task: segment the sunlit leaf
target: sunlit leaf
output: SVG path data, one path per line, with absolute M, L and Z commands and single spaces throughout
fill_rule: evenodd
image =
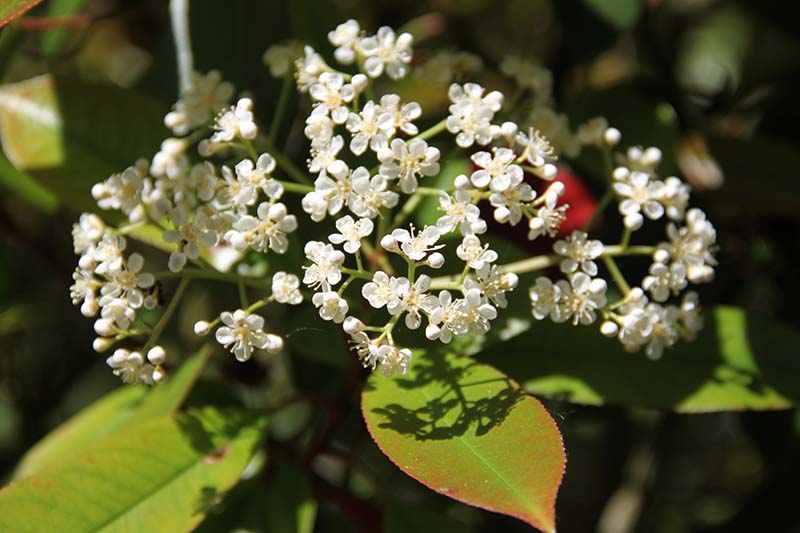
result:
M 665 351 L 661 359 L 652 362 L 641 353 L 633 354 L 624 351 L 616 339 L 606 339 L 594 328 L 544 322 L 534 323 L 528 332 L 506 343 L 495 346 L 476 357 L 506 372 L 532 393 L 578 403 L 597 405 L 608 403 L 695 412 L 753 409 L 779 409 L 791 407 L 800 399 L 800 362 L 795 354 L 800 341 L 800 332 L 769 320 L 750 315 L 737 308 L 721 306 L 710 312 L 704 330 L 694 343 L 683 342 Z
M 369 430 L 377 445 L 401 470 L 437 492 L 466 503 L 519 518 L 545 531 L 555 531 L 555 500 L 564 470 L 565 457 L 560 435 L 555 423 L 540 403 L 524 393 L 516 383 L 493 368 L 469 359 L 442 352 L 417 353 L 409 375 L 387 379 L 375 372 L 366 384 L 362 397 L 362 411 Z
M 17 532 L 136 531 L 187 531 L 193 529 L 224 492 L 238 480 L 263 435 L 266 420 L 249 412 L 238 410 L 219 411 L 208 407 L 200 411 L 155 419 L 133 431 L 114 435 L 49 469 L 14 482 L 0 492 L 0 530 Z

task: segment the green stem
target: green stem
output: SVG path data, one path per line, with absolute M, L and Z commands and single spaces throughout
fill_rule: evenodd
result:
M 180 272 L 163 271 L 153 273 L 156 279 L 168 279 L 172 278 L 193 279 L 203 279 L 231 283 L 241 283 L 246 286 L 262 289 L 267 289 L 269 286 L 262 281 L 240 276 L 236 274 L 221 272 L 214 270 L 185 269 Z
M 249 139 L 242 138 L 242 145 L 247 153 L 253 161 L 254 165 L 258 159 L 258 154 L 253 145 Z
M 267 140 L 265 144 L 267 150 L 274 158 L 278 166 L 297 182 L 311 185 L 312 181 L 310 177 L 298 167 L 287 157 L 281 152 L 277 148 L 273 142 Z
M 620 245 L 623 251 L 627 249 L 628 248 L 632 232 L 630 228 L 626 227 L 624 230 L 621 240 Z
M 297 183 L 284 181 L 280 180 L 276 180 L 284 187 L 284 191 L 292 193 L 305 194 L 311 192 L 315 190 L 313 186 Z
M 406 202 L 393 220 L 393 226 L 397 228 L 401 226 L 415 210 L 421 202 L 424 197 L 420 194 L 413 194 Z
M 446 129 L 446 119 L 445 119 L 432 126 L 418 135 L 411 139 L 412 140 L 416 139 L 425 140 L 429 139 L 437 135 Z
M 369 272 L 342 267 L 340 269 L 342 273 L 347 274 L 353 277 L 369 280 L 371 280 L 372 276 Z
M 612 256 L 604 256 L 603 260 L 606 266 L 610 272 L 616 284 L 623 293 L 623 294 L 627 295 L 631 289 L 629 285 L 622 274 Z
M 290 73 L 283 77 L 283 82 L 276 109 L 271 122 L 267 138 L 267 143 L 273 146 L 288 105 L 288 101 L 291 96 L 294 78 Z
M 591 230 L 595 223 L 608 206 L 613 199 L 614 195 L 613 189 L 608 189 L 598 204 L 594 212 L 588 221 L 584 225 L 582 229 L 585 233 Z
M 241 304 L 243 308 L 249 307 L 249 301 L 247 295 L 245 286 L 241 277 L 237 282 L 237 287 Z
M 153 332 L 150 338 L 142 349 L 142 354 L 146 355 L 150 348 L 152 348 L 157 342 L 161 334 L 176 310 L 186 288 L 190 282 L 190 278 L 182 278 L 175 292 L 166 309 L 153 329 Z
M 416 191 L 417 194 L 431 196 L 438 196 L 442 191 L 442 189 L 430 187 L 418 187 Z

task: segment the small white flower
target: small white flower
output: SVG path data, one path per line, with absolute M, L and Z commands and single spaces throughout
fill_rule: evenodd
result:
M 144 259 L 140 254 L 134 253 L 129 256 L 124 269 L 114 274 L 110 280 L 102 287 L 101 292 L 102 296 L 109 296 L 115 298 L 124 298 L 128 303 L 131 308 L 136 309 L 143 305 L 145 296 L 142 290 L 151 288 L 155 284 L 155 279 L 152 273 L 141 272 L 144 264 Z
M 666 178 L 659 194 L 658 201 L 665 206 L 667 216 L 672 220 L 679 221 L 684 217 L 689 200 L 690 190 L 689 186 L 676 177 L 672 176 Z
M 273 45 L 267 48 L 262 57 L 263 63 L 269 68 L 270 74 L 273 78 L 282 78 L 289 74 L 295 61 L 302 55 L 302 46 L 296 41 L 289 41 L 282 43 Z
M 320 75 L 326 66 L 320 55 L 310 46 L 306 45 L 304 48 L 304 52 L 303 56 L 297 59 L 295 63 L 295 67 L 298 90 L 303 93 L 308 92 L 311 86 L 317 83 Z
M 457 254 L 459 258 L 466 262 L 469 267 L 477 270 L 482 268 L 487 264 L 492 263 L 497 260 L 498 254 L 494 251 L 488 248 L 488 245 L 482 245 L 478 237 L 474 235 L 467 235 L 462 239 L 462 243 L 457 247 Z
M 125 259 L 122 253 L 126 246 L 127 242 L 124 237 L 113 235 L 107 231 L 92 251 L 91 256 L 83 256 L 78 265 L 85 269 L 87 264 L 93 265 L 95 274 L 113 276 L 121 271 L 124 267 L 125 263 Z
M 318 102 L 317 106 L 327 110 L 335 124 L 343 124 L 347 121 L 349 114 L 346 104 L 352 101 L 355 95 L 355 91 L 351 83 L 345 84 L 342 75 L 338 73 L 324 72 L 319 75 L 319 81 L 310 87 L 309 93 L 313 99 Z
M 658 302 L 665 302 L 669 297 L 671 292 L 676 295 L 686 287 L 688 283 L 686 277 L 687 269 L 683 263 L 673 263 L 668 266 L 662 263 L 657 262 L 652 264 L 649 270 L 649 275 L 644 278 L 642 282 L 642 288 L 650 293 L 653 299 Z
M 306 126 L 304 129 L 304 134 L 311 142 L 311 147 L 314 149 L 324 148 L 332 141 L 335 125 L 329 116 L 326 107 L 318 106 L 313 108 L 311 113 L 306 119 Z
M 410 33 L 403 33 L 397 36 L 391 28 L 384 26 L 379 28 L 376 35 L 360 39 L 357 46 L 360 53 L 367 56 L 364 62 L 364 70 L 371 78 L 378 78 L 385 70 L 389 77 L 396 80 L 404 77 L 408 71 L 407 65 L 411 62 L 413 38 Z
M 471 174 L 471 183 L 478 188 L 484 188 L 488 186 L 495 192 L 502 192 L 508 189 L 513 183 L 520 184 L 523 179 L 523 172 L 521 167 L 513 163 L 515 156 L 514 152 L 506 148 L 493 148 L 493 154 L 483 151 L 475 153 L 471 157 L 472 161 L 480 168 Z
M 529 289 L 529 295 L 532 306 L 532 314 L 537 320 L 541 320 L 549 316 L 554 320 L 560 316 L 558 309 L 558 304 L 562 297 L 560 286 L 552 282 L 549 278 L 543 277 L 538 277 L 534 286 Z
M 560 291 L 561 297 L 557 305 L 557 315 L 552 318 L 558 322 L 566 321 L 571 317 L 574 325 L 587 325 L 593 323 L 596 318 L 596 310 L 606 304 L 606 294 L 607 285 L 604 279 L 598 278 L 593 278 L 582 272 L 578 272 L 573 275 L 569 285 L 564 279 L 557 283 Z
M 332 244 L 340 244 L 344 243 L 343 247 L 344 251 L 351 254 L 355 254 L 361 247 L 361 240 L 371 234 L 374 226 L 372 220 L 365 218 L 360 219 L 356 222 L 351 216 L 347 215 L 338 219 L 335 224 L 339 233 L 330 234 L 329 239 Z
M 151 385 L 160 380 L 163 375 L 161 371 L 156 372 L 158 367 L 144 361 L 145 359 L 140 352 L 131 352 L 122 348 L 115 350 L 112 356 L 107 358 L 106 363 L 113 369 L 113 374 L 121 378 L 124 383 L 130 384 L 140 382 Z
M 480 208 L 472 203 L 472 198 L 469 192 L 465 190 L 457 190 L 454 196 L 450 196 L 447 192 L 443 191 L 439 192 L 439 203 L 438 210 L 444 213 L 436 222 L 436 226 L 439 230 L 441 234 L 449 233 L 458 227 L 463 235 L 476 233 L 480 234 L 486 232 L 486 223 L 480 217 Z
M 597 240 L 589 240 L 586 232 L 576 230 L 564 240 L 559 240 L 554 243 L 554 252 L 566 257 L 560 262 L 560 268 L 563 273 L 568 274 L 575 272 L 579 269 L 591 276 L 596 276 L 598 272 L 597 264 L 593 261 L 603 253 L 604 247 L 601 241 Z
M 402 277 L 397 280 L 397 292 L 400 297 L 399 302 L 394 307 L 391 302 L 387 305 L 387 309 L 391 315 L 406 313 L 405 321 L 406 327 L 413 330 L 418 329 L 421 323 L 421 312 L 430 312 L 436 305 L 436 297 L 426 294 L 430 287 L 431 279 L 428 275 L 420 275 L 412 286 L 408 278 Z
M 440 232 L 435 226 L 426 226 L 420 233 L 416 233 L 413 224 L 409 230 L 401 229 L 396 229 L 390 234 L 399 245 L 400 250 L 405 256 L 412 260 L 417 261 L 423 260 L 428 253 L 442 248 L 445 245 L 435 245 L 440 237 Z
M 305 274 L 303 279 L 303 283 L 313 288 L 321 286 L 322 284 L 335 285 L 341 280 L 341 271 L 340 269 L 345 257 L 341 251 L 333 249 L 332 245 L 317 241 L 311 241 L 305 244 L 304 252 L 306 256 L 313 264 L 310 266 L 304 266 Z
M 435 340 L 437 339 L 446 344 L 452 340 L 453 335 L 465 335 L 468 331 L 468 327 L 466 323 L 467 315 L 465 312 L 465 303 L 463 299 L 453 299 L 449 291 L 440 291 L 437 301 L 433 302 L 433 307 L 430 313 L 430 323 L 426 329 L 426 337 L 430 340 Z
M 189 146 L 189 142 L 185 139 L 173 138 L 167 138 L 162 142 L 160 150 L 154 155 L 150 168 L 151 175 L 155 177 L 166 177 L 170 179 L 175 179 L 186 172 L 189 167 L 189 160 L 186 152 Z
M 346 168 L 346 164 L 337 157 L 344 145 L 344 141 L 342 135 L 336 135 L 330 139 L 329 143 L 322 145 L 312 147 L 311 154 L 312 157 L 307 165 L 311 173 L 319 173 L 320 177 L 323 177 L 330 173 L 334 174 L 341 173 L 343 168 Z
M 102 237 L 105 231 L 105 224 L 101 218 L 94 214 L 88 213 L 82 213 L 79 218 L 79 222 L 73 225 L 72 230 L 74 253 L 78 255 L 83 255 L 92 250 Z
M 399 306 L 400 298 L 400 293 L 398 287 L 398 279 L 392 276 L 388 276 L 384 271 L 378 271 L 373 274 L 373 281 L 365 283 L 362 289 L 362 294 L 372 307 L 378 309 L 387 305 L 390 309 L 394 309 Z
M 95 316 L 98 312 L 99 306 L 97 302 L 96 293 L 97 289 L 101 287 L 102 283 L 93 277 L 92 272 L 77 268 L 73 273 L 74 284 L 70 288 L 70 294 L 73 305 L 80 305 L 82 314 L 87 317 Z
M 328 33 L 328 39 L 331 44 L 337 48 L 334 51 L 334 56 L 339 63 L 346 65 L 352 64 L 356 59 L 355 49 L 361 30 L 358 22 L 353 19 L 350 19 L 345 22 L 337 26 L 336 29 Z
M 656 180 L 652 182 L 648 173 L 637 171 L 631 172 L 627 181 L 616 181 L 613 185 L 613 189 L 622 199 L 619 205 L 619 212 L 624 216 L 636 215 L 641 212 L 652 220 L 658 220 L 664 213 L 664 207 L 658 200 L 662 193 L 663 183 Z
M 680 314 L 679 310 L 673 306 L 668 306 L 664 307 L 654 303 L 649 303 L 646 308 L 648 318 L 652 327 L 652 333 L 650 334 L 649 341 L 645 349 L 645 353 L 649 359 L 659 359 L 663 353 L 664 348 L 673 346 L 679 337 L 678 328 L 678 322 Z
M 370 178 L 368 172 L 363 175 L 357 176 L 354 173 L 351 181 L 352 185 L 352 189 L 355 194 L 352 203 L 349 207 L 352 212 L 360 217 L 375 218 L 380 214 L 380 210 L 384 208 L 391 208 L 397 205 L 399 200 L 399 196 L 396 192 L 387 190 L 388 186 L 388 181 L 384 176 L 376 175 Z
M 388 345 L 383 345 L 378 348 L 377 358 L 380 363 L 381 373 L 386 377 L 390 377 L 395 374 L 402 375 L 406 374 L 409 370 L 412 357 L 412 351 L 406 348 L 399 349 L 394 346 Z
M 688 280 L 693 283 L 709 282 L 714 277 L 714 267 L 718 263 L 713 255 L 716 247 L 716 231 L 702 210 L 693 208 L 686 212 L 686 226 L 679 228 L 672 224 L 667 225 L 667 232 L 670 242 L 660 244 L 659 249 L 667 252 L 668 256 L 674 262 L 681 262 L 686 265 Z
M 529 228 L 528 239 L 532 240 L 542 235 L 546 234 L 551 237 L 555 237 L 560 226 L 566 217 L 565 213 L 569 206 L 568 204 L 556 207 L 559 195 L 553 191 L 548 191 L 545 195 L 545 205 L 538 210 L 536 216 L 532 217 L 529 222 Z
M 680 319 L 682 327 L 681 331 L 683 338 L 689 341 L 695 340 L 698 333 L 703 327 L 703 319 L 700 307 L 699 298 L 696 292 L 690 291 L 685 294 L 680 306 Z
M 367 168 L 359 167 L 352 171 L 347 166 L 343 164 L 336 167 L 331 175 L 322 175 L 314 181 L 315 190 L 305 195 L 302 201 L 303 210 L 308 213 L 315 222 L 323 219 L 326 213 L 333 215 L 338 213 L 344 207 L 355 201 L 355 194 L 352 188 L 353 180 L 370 177 Z
M 449 89 L 448 95 L 452 103 L 449 107 L 450 114 L 446 121 L 448 131 L 456 135 L 456 143 L 463 148 L 471 147 L 475 142 L 484 146 L 493 140 L 493 135 L 491 124 L 495 112 L 499 110 L 502 104 L 503 96 L 498 91 L 494 91 L 485 96 L 483 87 L 474 83 L 468 83 L 464 85 L 452 84 Z
M 135 311 L 131 307 L 127 299 L 108 295 L 104 295 L 97 301 L 101 308 L 100 316 L 108 321 L 113 323 L 118 330 L 124 331 L 129 328 L 135 317 Z
M 421 116 L 422 112 L 421 106 L 416 102 L 409 102 L 401 105 L 400 97 L 396 94 L 386 94 L 381 97 L 380 104 L 380 108 L 382 112 L 392 118 L 392 128 L 390 138 L 393 134 L 395 129 L 412 136 L 417 135 L 419 131 L 417 126 L 412 122 Z
M 495 220 L 501 223 L 510 223 L 512 226 L 517 224 L 521 221 L 523 214 L 523 206 L 531 202 L 535 199 L 536 193 L 529 184 L 522 182 L 522 176 L 512 179 L 510 186 L 502 192 L 493 192 L 489 199 L 491 205 L 495 207 L 494 216 Z
M 148 165 L 146 160 L 140 160 L 136 165 L 129 167 L 121 173 L 111 175 L 108 179 L 93 186 L 91 192 L 99 207 L 105 210 L 112 209 L 119 210 L 130 216 L 132 222 L 139 221 L 135 215 L 139 214 L 136 208 L 141 204 L 144 185 L 144 179 Z
M 262 153 L 255 164 L 249 159 L 245 159 L 239 162 L 235 167 L 237 178 L 241 183 L 250 185 L 256 190 L 260 189 L 271 199 L 280 199 L 283 193 L 283 187 L 278 181 L 274 180 L 270 174 L 276 169 L 276 163 L 273 157 L 267 153 Z
M 347 301 L 339 296 L 335 291 L 316 292 L 312 298 L 312 303 L 319 308 L 319 315 L 323 320 L 332 321 L 337 324 L 343 322 L 349 309 Z
M 171 220 L 178 229 L 172 230 L 165 230 L 161 236 L 166 243 L 178 243 L 178 250 L 170 254 L 168 266 L 171 271 L 178 272 L 182 270 L 188 259 L 195 260 L 200 256 L 200 245 L 209 247 L 217 245 L 217 234 L 208 228 L 209 220 L 203 211 L 197 211 L 194 220 L 188 222 L 188 215 L 184 209 L 175 209 L 172 214 Z
M 210 143 L 228 143 L 237 138 L 251 140 L 256 137 L 257 127 L 254 123 L 252 109 L 253 102 L 248 98 L 242 98 L 237 102 L 236 106 L 223 111 L 217 118 L 213 126 L 215 132 L 210 139 Z
M 234 228 L 225 234 L 225 238 L 235 249 L 242 251 L 248 246 L 260 252 L 265 252 L 270 249 L 280 254 L 285 253 L 288 248 L 288 239 L 286 234 L 295 231 L 297 227 L 296 216 L 287 214 L 286 206 L 281 203 L 271 204 L 264 202 L 259 205 L 257 212 L 258 218 L 246 215 L 234 222 Z
M 233 85 L 228 82 L 222 80 L 222 76 L 219 71 L 213 70 L 204 75 L 197 72 L 192 73 L 191 83 L 190 87 L 182 92 L 179 99 L 173 107 L 172 111 L 165 116 L 164 123 L 176 135 L 182 136 L 194 129 L 207 124 L 216 112 L 228 104 L 233 95 L 234 89 Z
M 437 148 L 428 146 L 426 141 L 419 139 L 413 139 L 407 143 L 401 139 L 394 139 L 389 147 L 381 148 L 378 152 L 378 158 L 381 162 L 380 173 L 388 179 L 398 179 L 401 190 L 409 195 L 417 190 L 417 176 L 432 176 L 438 173 L 440 167 L 438 161 L 441 154 Z
M 368 147 L 376 152 L 388 145 L 388 139 L 394 135 L 394 116 L 378 106 L 372 101 L 368 101 L 359 113 L 350 113 L 345 127 L 353 134 L 350 144 L 351 151 L 356 155 L 362 155 Z
M 487 263 L 481 268 L 476 270 L 477 280 L 469 278 L 465 281 L 464 288 L 469 289 L 475 287 L 479 288 L 483 296 L 488 299 L 498 307 L 503 308 L 507 307 L 507 300 L 505 293 L 510 291 L 516 288 L 519 282 L 518 276 L 513 272 L 502 273 L 497 265 L 491 265 Z
M 522 155 L 535 169 L 555 162 L 556 158 L 553 147 L 547 139 L 543 136 L 541 132 L 531 126 L 527 135 L 522 132 L 517 133 L 516 143 L 523 148 Z
M 272 295 L 276 302 L 293 305 L 297 305 L 301 303 L 303 298 L 299 290 L 300 281 L 296 275 L 281 271 L 274 273 L 272 280 Z
M 275 351 L 275 344 L 263 330 L 265 320 L 261 316 L 249 313 L 239 308 L 232 313 L 225 311 L 219 316 L 224 325 L 218 328 L 215 334 L 217 342 L 229 349 L 239 361 L 247 361 L 252 356 L 253 348 L 264 349 Z

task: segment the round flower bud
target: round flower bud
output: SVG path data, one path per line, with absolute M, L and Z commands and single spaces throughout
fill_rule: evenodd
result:
M 127 361 L 137 366 L 140 366 L 144 364 L 144 358 L 140 352 L 136 351 L 129 353 Z
M 610 147 L 614 147 L 620 142 L 621 138 L 621 133 L 618 129 L 613 127 L 609 127 L 604 131 L 603 136 L 603 141 Z
M 639 213 L 632 213 L 625 216 L 623 222 L 626 227 L 631 230 L 635 231 L 641 228 L 643 224 L 643 216 Z
M 626 298 L 627 299 L 631 301 L 634 301 L 639 300 L 644 297 L 644 290 L 639 287 L 635 287 L 631 289 Z
M 155 346 L 149 350 L 147 354 L 147 358 L 150 363 L 157 366 L 163 364 L 166 358 L 166 353 L 163 347 L 159 346 Z
M 434 340 L 438 338 L 441 332 L 441 328 L 433 324 L 429 324 L 426 328 L 425 333 L 426 337 L 430 340 Z
M 501 206 L 496 208 L 494 212 L 494 217 L 497 222 L 501 223 L 505 223 L 509 221 L 511 213 L 509 209 L 505 206 Z
M 670 255 L 668 251 L 664 249 L 659 249 L 654 252 L 653 257 L 654 261 L 660 263 L 669 263 Z
M 98 319 L 94 325 L 94 329 L 97 334 L 101 336 L 107 337 L 112 336 L 116 334 L 118 330 L 112 321 L 107 319 Z
M 391 235 L 387 234 L 381 238 L 380 243 L 383 248 L 388 251 L 393 252 L 398 250 L 398 246 L 396 240 Z
M 502 289 L 507 290 L 511 290 L 517 287 L 519 282 L 519 278 L 517 274 L 512 272 L 510 272 L 502 275 L 500 279 L 500 285 Z
M 438 252 L 433 252 L 435 253 L 430 254 L 426 260 L 426 264 L 430 267 L 435 269 L 439 269 L 443 266 L 445 262 L 445 258 L 442 254 Z
M 366 75 L 360 73 L 352 76 L 351 83 L 356 93 L 360 93 L 363 92 L 367 85 L 368 79 Z
M 165 373 L 163 369 L 159 366 L 158 366 L 153 370 L 152 377 L 153 382 L 157 383 L 162 381 L 165 377 Z
M 662 154 L 661 150 L 656 147 L 648 147 L 643 153 L 641 157 L 641 163 L 647 166 L 653 167 L 657 166 L 660 162 L 662 158 Z
M 94 350 L 99 353 L 107 351 L 114 343 L 114 339 L 109 338 L 105 337 L 98 337 L 94 339 L 92 346 Z
M 457 176 L 454 180 L 454 185 L 457 190 L 468 189 L 472 186 L 469 178 L 465 175 L 462 174 Z
M 364 326 L 363 322 L 357 318 L 352 316 L 347 316 L 343 322 L 343 328 L 345 332 L 351 335 L 359 332 L 363 330 Z
M 276 353 L 280 352 L 283 348 L 284 344 L 283 339 L 279 336 L 271 333 L 267 335 L 267 339 L 266 350 L 271 353 Z
M 143 304 L 144 307 L 149 310 L 155 309 L 158 305 L 158 297 L 154 294 L 150 294 L 145 297 Z
M 600 330 L 603 335 L 607 337 L 612 337 L 616 336 L 619 330 L 618 325 L 614 322 L 610 320 L 605 320 L 601 325 Z
M 619 181 L 623 181 L 627 180 L 630 175 L 630 170 L 625 167 L 618 167 L 613 170 L 612 175 L 613 179 Z
M 194 333 L 199 336 L 203 336 L 209 333 L 211 327 L 210 323 L 204 320 L 200 320 L 194 324 Z
M 563 182 L 557 181 L 559 182 L 555 182 L 549 186 L 545 193 L 545 195 L 553 193 L 560 197 L 564 193 L 566 188 Z
M 91 298 L 84 301 L 80 308 L 81 314 L 86 317 L 92 317 L 96 315 L 99 309 L 99 307 L 95 299 Z
M 487 232 L 487 225 L 486 221 L 482 219 L 479 219 L 471 223 L 470 228 L 474 234 L 481 234 Z
M 539 174 L 540 177 L 546 180 L 551 180 L 555 178 L 558 172 L 557 166 L 548 163 L 541 167 Z
M 129 353 L 126 349 L 119 348 L 113 352 L 113 354 L 106 359 L 107 366 L 115 367 L 120 365 L 126 361 L 128 357 Z

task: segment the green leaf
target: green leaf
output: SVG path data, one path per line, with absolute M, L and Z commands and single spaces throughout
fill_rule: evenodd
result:
M 121 427 L 145 395 L 146 391 L 144 387 L 127 386 L 116 389 L 80 412 L 48 434 L 27 452 L 15 471 L 14 478 L 20 478 L 30 475 L 48 466 L 56 464 L 66 456 L 109 435 Z
M 279 463 L 276 467 L 272 477 L 268 482 L 264 511 L 266 515 L 266 531 L 270 531 L 290 533 L 309 533 L 313 532 L 317 511 L 317 504 L 313 497 L 310 486 L 303 472 L 296 467 L 287 463 Z
M 369 379 L 362 394 L 362 411 L 372 438 L 383 452 L 403 471 L 435 491 L 468 504 L 519 518 L 544 531 L 555 531 L 555 499 L 564 472 L 565 456 L 560 434 L 554 421 L 536 399 L 525 394 L 515 382 L 493 368 L 470 359 L 443 352 L 417 352 L 408 376 L 386 378 L 375 372 Z
M 480 360 L 495 366 L 521 382 L 530 393 L 591 405 L 616 404 L 675 410 L 682 413 L 753 409 L 757 410 L 789 408 L 800 399 L 800 360 L 795 356 L 800 341 L 800 332 L 770 320 L 751 315 L 738 308 L 719 306 L 710 312 L 704 329 L 695 342 L 682 342 L 664 353 L 661 359 L 653 362 L 640 353 L 631 354 L 624 351 L 616 339 L 606 339 L 593 327 L 574 327 L 568 324 L 534 323 L 529 332 L 506 343 L 495 346 L 476 356 Z
M 89 190 L 93 184 L 133 164 L 137 158 L 151 156 L 157 149 L 164 130 L 159 126 L 163 111 L 151 100 L 130 90 L 124 90 L 114 86 L 90 84 L 72 79 L 58 78 L 48 74 L 17 83 L 0 86 L 0 142 L 7 157 L 16 168 L 30 174 L 68 205 L 76 209 L 88 209 L 94 206 Z
M 165 381 L 152 388 L 139 405 L 131 414 L 125 425 L 132 426 L 154 418 L 174 413 L 183 403 L 189 395 L 194 384 L 199 378 L 213 352 L 213 345 L 207 343 L 195 354 L 183 363 L 179 369 L 172 376 L 168 375 Z
M 57 27 L 52 29 L 47 30 L 42 37 L 41 46 L 43 55 L 50 58 L 59 52 L 68 33 L 66 29 Z M 60 17 L 75 14 L 81 10 L 86 0 L 50 0 L 48 3 L 47 17 Z
M 4 153 L 0 152 L 0 187 L 10 192 L 31 205 L 46 213 L 51 213 L 55 211 L 58 206 L 58 198 L 29 175 L 18 170 L 9 162 Z
M 0 28 L 1 28 L 16 18 L 20 16 L 40 3 L 43 0 L 4 0 L 0 2 Z
M 187 531 L 193 529 L 219 497 L 239 480 L 263 434 L 265 420 L 247 411 L 206 408 L 200 411 L 156 419 L 135 430 L 111 436 L 74 457 L 66 459 L 58 466 L 15 482 L 0 491 L 0 530 L 17 532 L 136 531 Z
M 631 29 L 639 19 L 642 12 L 642 0 L 584 0 L 585 5 L 607 23 L 621 30 Z

